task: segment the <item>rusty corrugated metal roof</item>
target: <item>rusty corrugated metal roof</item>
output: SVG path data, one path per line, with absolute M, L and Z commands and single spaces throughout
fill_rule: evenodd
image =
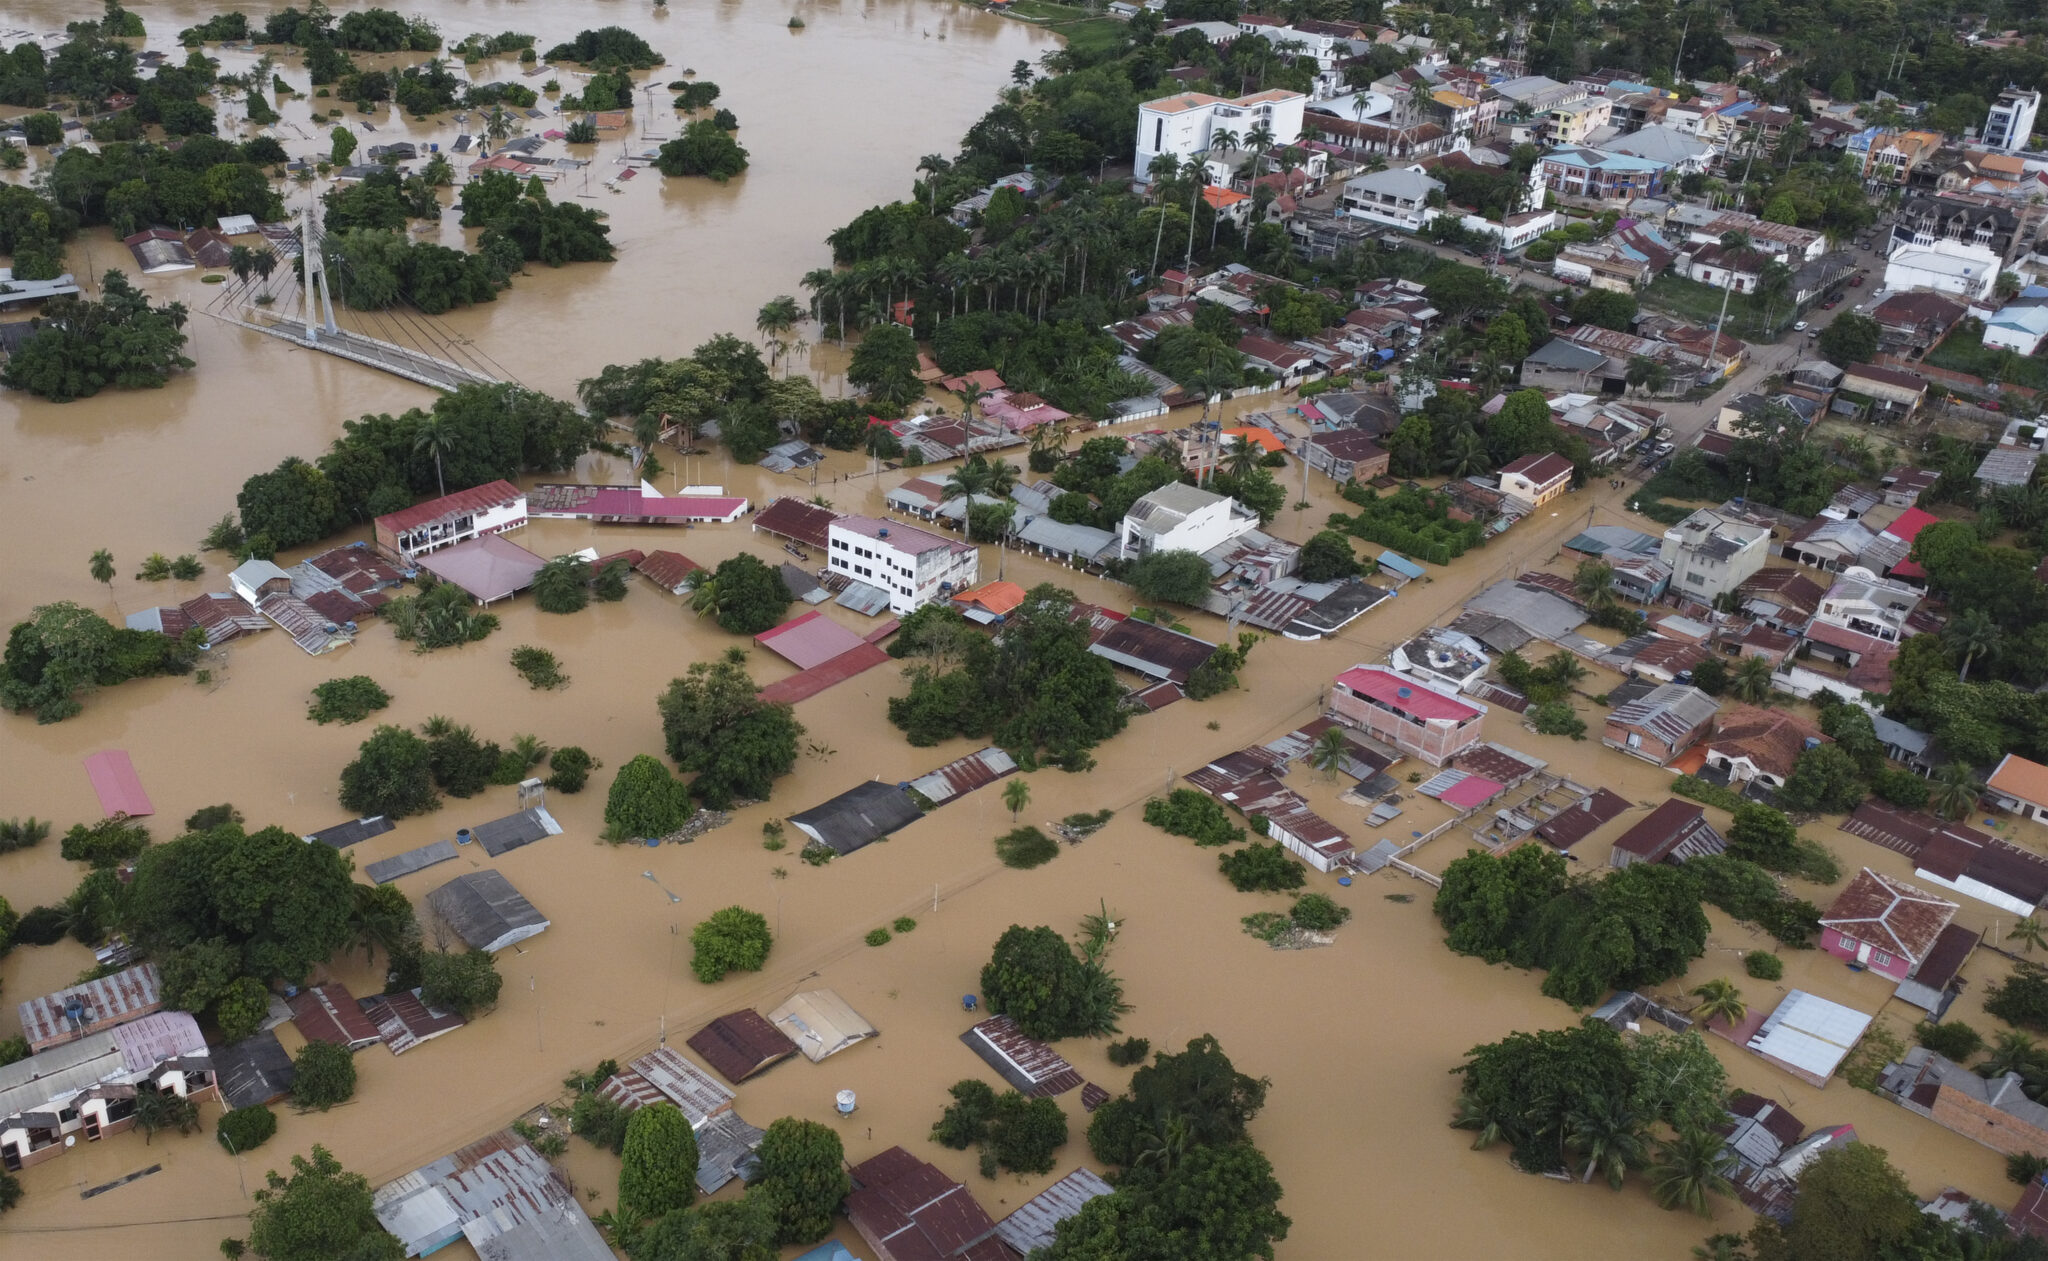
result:
M 104 1030 L 150 1014 L 162 1007 L 160 974 L 153 963 L 143 963 L 111 975 L 19 1003 L 18 1011 L 23 1034 L 33 1052 L 74 1038 L 83 1030 Z M 83 1021 L 76 1026 L 65 1013 L 73 997 L 79 999 Z

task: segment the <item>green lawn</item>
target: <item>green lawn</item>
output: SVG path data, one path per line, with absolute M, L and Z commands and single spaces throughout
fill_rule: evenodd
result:
M 1967 327 L 1959 327 L 1925 356 L 1925 362 L 1931 366 L 1981 377 L 1986 380 L 2038 389 L 2048 388 L 2048 361 L 2038 355 L 2029 357 L 1996 348 L 1986 348 L 1982 341 L 1981 328 L 1967 321 Z
M 1055 23 L 1051 29 L 1066 39 L 1069 47 L 1082 51 L 1114 50 L 1122 47 L 1127 35 L 1126 24 L 1113 18 L 1083 18 L 1079 20 Z
M 1658 275 L 1640 295 L 1641 305 L 1681 317 L 1702 327 L 1711 328 L 1720 313 L 1724 296 L 1728 299 L 1725 332 L 1748 341 L 1775 340 L 1799 315 L 1789 302 L 1781 301 L 1772 310 L 1770 327 L 1764 326 L 1762 305 L 1746 294 L 1726 295 L 1724 290 L 1669 273 Z
M 1060 21 L 1086 18 L 1090 16 L 1087 10 L 1077 6 L 1055 3 L 1050 0 L 1014 0 L 1007 11 L 1010 15 L 1040 22 Z

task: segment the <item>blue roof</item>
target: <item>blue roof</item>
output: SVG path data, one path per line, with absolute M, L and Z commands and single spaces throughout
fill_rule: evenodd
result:
M 1612 170 L 1661 171 L 1667 169 L 1670 164 L 1626 154 L 1610 153 L 1590 148 L 1561 148 L 1542 155 L 1547 160 L 1593 169 Z
M 827 1242 L 797 1257 L 794 1261 L 856 1261 L 850 1251 L 842 1244 L 836 1241 Z
M 1412 579 L 1424 576 L 1426 572 L 1424 568 L 1411 562 L 1391 551 L 1383 551 L 1377 559 L 1379 565 Z
M 1740 101 L 1717 112 L 1723 117 L 1738 117 L 1755 109 L 1757 103 L 1753 101 Z
M 1652 85 L 1626 81 L 1614 81 L 1606 85 L 1607 93 L 1612 94 L 1617 92 L 1626 93 L 1643 93 L 1657 95 L 1662 95 L 1661 90 Z

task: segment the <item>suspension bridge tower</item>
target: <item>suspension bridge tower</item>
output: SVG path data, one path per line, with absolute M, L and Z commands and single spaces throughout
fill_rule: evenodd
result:
M 300 214 L 300 235 L 304 274 L 300 297 L 301 313 L 307 342 L 317 343 L 322 332 L 332 335 L 340 333 L 335 318 L 325 268 L 324 250 L 317 231 L 318 197 L 309 194 L 308 201 Z

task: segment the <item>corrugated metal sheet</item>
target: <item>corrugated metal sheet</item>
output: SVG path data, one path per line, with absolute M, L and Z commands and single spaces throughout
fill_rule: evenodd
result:
M 768 1013 L 768 1018 L 788 1035 L 808 1059 L 816 1063 L 864 1039 L 877 1036 L 879 1031 L 832 990 L 813 990 L 798 993 Z
M 217 1083 L 224 1103 L 231 1109 L 271 1103 L 289 1093 L 295 1074 L 293 1062 L 274 1032 L 266 1030 L 239 1042 L 215 1049 L 213 1055 Z
M 141 785 L 128 753 L 122 750 L 103 750 L 84 758 L 86 773 L 107 818 L 148 816 L 153 814 L 153 806 Z
M 374 1044 L 382 1039 L 377 1027 L 363 1014 L 360 1003 L 340 983 L 331 983 L 302 990 L 288 1000 L 294 1023 L 301 1035 L 309 1041 L 322 1041 L 344 1046 L 352 1050 Z
M 961 1041 L 1019 1090 L 1034 1097 L 1052 1097 L 1081 1086 L 1082 1079 L 1069 1062 L 1046 1044 L 1023 1034 L 1011 1017 L 1003 1015 L 980 1022 L 961 1035 Z
M 677 552 L 659 550 L 648 553 L 634 568 L 664 589 L 676 594 L 684 590 L 690 575 L 703 569 L 702 565 Z
M 580 1207 L 568 1179 L 521 1139 L 507 1130 L 478 1141 L 377 1189 L 372 1204 L 379 1223 L 405 1246 L 407 1256 L 424 1256 L 465 1236 L 487 1261 L 608 1261 L 613 1255 Z
M 464 1026 L 467 1022 L 459 1015 L 434 1009 L 424 1003 L 419 988 L 408 992 L 370 997 L 361 1001 L 362 1011 L 375 1025 L 387 1048 L 395 1055 L 403 1054 L 425 1042 Z
M 486 869 L 455 878 L 429 893 L 427 903 L 473 948 L 492 952 L 543 932 L 551 924 L 500 872 Z
M 396 826 L 384 816 L 371 816 L 339 824 L 305 836 L 306 841 L 324 843 L 339 849 L 393 831 Z
M 602 1094 L 630 1110 L 660 1102 L 673 1103 L 688 1119 L 694 1129 L 731 1106 L 733 1092 L 672 1048 L 661 1046 L 634 1061 L 599 1087 Z
M 1036 1249 L 1051 1247 L 1057 1224 L 1078 1214 L 1088 1201 L 1111 1193 L 1112 1189 L 1100 1176 L 1084 1168 L 1073 1171 L 1021 1206 L 996 1226 L 997 1236 L 1019 1253 L 1028 1255 Z
M 18 1012 L 22 1033 L 33 1051 L 72 1039 L 82 1029 L 103 1030 L 151 1014 L 162 1007 L 160 975 L 154 963 L 144 963 L 111 975 L 19 1003 Z M 81 1025 L 74 1025 L 65 1012 L 73 997 L 80 1001 L 83 1019 Z
M 398 855 L 368 864 L 364 871 L 376 885 L 386 884 L 409 874 L 457 857 L 457 850 L 452 840 L 442 839 Z
M 756 643 L 802 669 L 814 668 L 864 643 L 860 635 L 814 609 L 755 636 Z
M 911 788 L 936 804 L 942 804 L 952 799 L 993 783 L 1017 770 L 1017 765 L 1013 758 L 1002 749 L 991 746 L 937 768 L 911 783 Z
M 563 828 L 544 807 L 534 807 L 476 826 L 471 834 L 490 856 L 494 857 L 552 835 L 561 835 Z
M 685 1043 L 728 1081 L 738 1084 L 795 1054 L 797 1048 L 782 1031 L 760 1014 L 748 1008 L 717 1018 Z
M 752 1169 L 759 1164 L 754 1155 L 765 1136 L 765 1131 L 748 1123 L 729 1108 L 698 1127 L 695 1134 L 698 1150 L 697 1186 L 705 1195 L 713 1194 L 736 1178 L 750 1177 Z
M 787 538 L 808 546 L 827 548 L 829 524 L 841 515 L 823 507 L 806 503 L 797 499 L 785 497 L 774 501 L 756 515 L 753 522 L 754 528 Z
M 834 598 L 836 604 L 867 616 L 874 616 L 888 611 L 890 607 L 890 597 L 888 591 L 854 579 Z

